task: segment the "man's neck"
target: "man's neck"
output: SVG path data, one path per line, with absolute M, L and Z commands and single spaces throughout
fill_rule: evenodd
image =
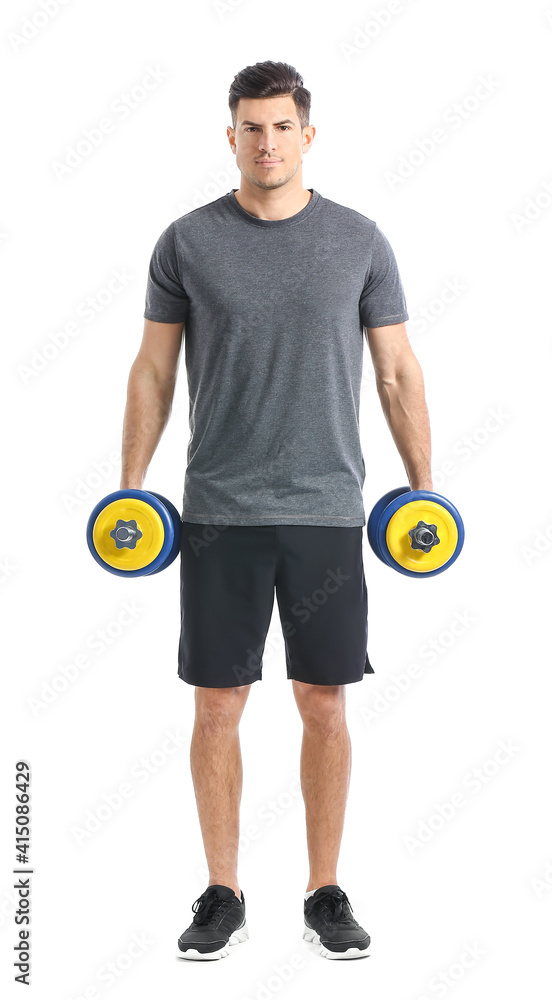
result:
M 303 189 L 293 198 L 286 198 L 285 201 L 269 202 L 251 196 L 241 188 L 233 193 L 239 205 L 249 214 L 259 219 L 269 221 L 276 221 L 292 217 L 300 212 L 310 201 L 312 197 L 312 191 Z

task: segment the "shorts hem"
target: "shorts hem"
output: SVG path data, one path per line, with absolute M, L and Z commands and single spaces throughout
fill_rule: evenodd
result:
M 362 681 L 365 675 L 364 673 L 359 677 L 346 679 L 340 678 L 334 681 L 306 680 L 302 678 L 293 676 L 288 674 L 288 679 L 299 681 L 301 683 L 305 683 L 320 686 L 339 686 Z
M 212 688 L 231 688 L 245 686 L 259 680 L 262 680 L 262 674 L 260 674 L 242 682 L 238 682 L 235 680 L 231 683 L 207 683 L 203 680 L 199 678 L 195 680 L 191 679 L 178 670 L 177 676 L 187 684 L 192 686 Z
M 350 677 L 347 679 L 340 678 L 333 681 L 325 681 L 306 679 L 302 677 L 294 676 L 293 669 L 288 666 L 287 671 L 287 680 L 291 679 L 296 680 L 302 683 L 308 683 L 323 686 L 333 686 L 359 682 L 363 680 L 365 675 L 375 673 L 366 652 L 364 669 L 361 675 L 356 677 Z

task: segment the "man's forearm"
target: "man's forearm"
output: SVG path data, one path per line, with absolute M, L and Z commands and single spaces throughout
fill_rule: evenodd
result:
M 154 368 L 133 365 L 129 375 L 126 406 L 123 425 L 121 489 L 141 489 L 147 469 L 170 416 L 174 389 L 174 381 L 167 383 L 160 380 Z
M 377 388 L 383 410 L 394 441 L 404 463 L 411 489 L 421 489 L 432 490 L 431 461 L 431 438 L 429 418 L 425 397 L 423 374 L 417 358 L 413 355 L 397 370 L 394 380 L 378 380 Z

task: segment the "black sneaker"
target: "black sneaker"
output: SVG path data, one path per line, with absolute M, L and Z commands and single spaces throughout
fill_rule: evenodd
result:
M 305 927 L 303 938 L 307 941 L 320 945 L 320 956 L 330 959 L 345 959 L 367 956 L 370 937 L 352 916 L 352 910 L 347 896 L 337 884 L 320 887 L 311 897 L 304 901 L 304 915 Z
M 229 946 L 248 940 L 248 932 L 246 924 L 244 895 L 241 891 L 241 902 L 230 887 L 219 885 L 212 885 L 191 905 L 195 915 L 191 924 L 178 939 L 178 948 L 177 957 L 196 960 L 210 960 L 226 957 L 229 953 Z

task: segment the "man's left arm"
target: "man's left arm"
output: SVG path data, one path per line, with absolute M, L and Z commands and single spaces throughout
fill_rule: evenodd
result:
M 380 327 L 365 328 L 375 373 L 377 390 L 384 414 L 396 446 L 403 461 L 411 489 L 432 490 L 431 461 L 431 438 L 429 418 L 425 397 L 423 374 L 419 363 L 412 350 L 407 334 L 406 325 L 402 323 Z

